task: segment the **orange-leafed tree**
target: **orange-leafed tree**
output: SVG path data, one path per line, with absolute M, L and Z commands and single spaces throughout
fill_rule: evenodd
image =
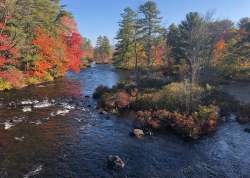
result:
M 38 55 L 39 57 L 37 61 L 35 61 L 34 68 L 34 74 L 36 77 L 43 78 L 47 75 L 50 75 L 54 77 L 58 77 L 64 75 L 65 73 L 68 69 L 68 62 L 66 58 L 65 57 L 65 52 L 67 47 L 62 36 L 59 36 L 61 35 L 55 37 L 49 34 L 42 29 L 38 28 L 35 33 L 36 33 L 36 37 L 33 41 L 33 43 L 38 49 Z
M 225 50 L 226 46 L 225 41 L 224 39 L 220 39 L 215 45 L 214 47 L 213 54 L 213 64 L 216 65 L 220 63 L 223 59 L 223 57 Z
M 81 47 L 83 40 L 80 34 L 75 32 L 67 33 L 63 33 L 60 35 L 55 36 L 51 35 L 43 29 L 38 28 L 36 31 L 36 38 L 33 40 L 33 44 L 38 47 L 38 53 L 39 59 L 35 63 L 34 71 L 33 72 L 35 76 L 42 79 L 47 76 L 56 77 L 63 76 L 68 70 L 72 70 L 76 72 L 80 72 L 81 63 L 81 59 L 83 55 L 83 51 L 82 51 Z
M 66 38 L 68 38 L 67 49 L 66 54 L 67 52 L 68 65 L 69 69 L 75 71 L 75 72 L 79 72 L 80 71 L 81 63 L 81 58 L 82 58 L 84 53 L 83 52 L 81 48 L 81 46 L 83 43 L 83 39 L 79 33 L 71 33 L 73 34 L 69 37 Z
M 84 41 L 78 30 L 77 25 L 77 24 L 74 18 L 64 15 L 61 19 L 61 23 L 62 23 L 64 27 L 66 27 L 62 34 L 63 34 L 65 42 L 66 42 L 65 56 L 68 62 L 68 69 L 77 72 L 79 72 L 82 65 L 81 58 L 83 57 L 84 53 L 82 48 L 81 48 L 84 43 Z
M 154 49 L 154 54 L 153 52 L 154 58 L 154 62 L 156 65 L 160 65 L 164 64 L 165 52 L 165 46 L 161 44 L 159 44 L 155 46 Z

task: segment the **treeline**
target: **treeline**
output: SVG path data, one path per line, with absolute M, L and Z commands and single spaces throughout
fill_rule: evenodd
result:
M 137 12 L 130 8 L 125 9 L 121 16 L 120 28 L 116 38 L 117 40 L 116 49 L 114 53 L 114 62 L 117 67 L 129 69 L 149 68 L 155 66 L 165 66 L 167 73 L 182 78 L 188 77 L 192 80 L 196 80 L 201 76 L 205 76 L 216 75 L 224 78 L 237 79 L 250 79 L 250 18 L 244 18 L 236 25 L 230 20 L 226 19 L 222 20 L 214 20 L 211 14 L 202 15 L 197 12 L 191 12 L 186 15 L 186 19 L 177 25 L 173 24 L 166 28 L 161 25 L 162 18 L 156 3 L 152 1 L 149 1 L 140 6 Z
M 57 77 L 62 76 L 69 70 L 79 71 L 83 64 L 83 58 L 87 57 L 92 58 L 91 54 L 86 55 L 85 51 L 91 53 L 91 45 L 88 41 L 84 42 L 84 40 L 78 32 L 76 23 L 73 16 L 68 12 L 61 5 L 59 0 L 1 0 L 0 5 L 0 90 L 22 87 L 26 85 L 33 84 L 45 81 L 50 81 Z
M 112 57 L 112 48 L 109 40 L 107 36 L 99 36 L 97 39 L 96 46 L 94 52 L 94 57 L 97 63 L 111 63 Z

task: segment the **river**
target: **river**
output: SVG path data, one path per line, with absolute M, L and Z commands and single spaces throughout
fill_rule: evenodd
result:
M 196 178 L 217 177 L 237 178 L 250 177 L 250 133 L 243 132 L 246 125 L 240 125 L 234 119 L 230 119 L 225 123 L 220 125 L 217 132 L 210 136 L 204 137 L 197 141 L 186 141 L 171 133 L 155 133 L 140 140 L 134 138 L 129 135 L 134 126 L 133 118 L 100 115 L 95 109 L 95 101 L 89 97 L 98 85 L 106 85 L 110 87 L 126 76 L 109 65 L 97 65 L 97 66 L 83 70 L 79 74 L 69 73 L 66 77 L 53 82 L 36 86 L 32 86 L 19 90 L 12 90 L 0 94 L 0 178 L 34 177 L 43 178 L 107 178 L 111 177 L 128 178 L 165 178 L 170 177 L 187 178 L 192 177 Z M 124 170 L 117 172 L 109 170 L 106 163 L 108 155 L 119 155 L 126 163 Z

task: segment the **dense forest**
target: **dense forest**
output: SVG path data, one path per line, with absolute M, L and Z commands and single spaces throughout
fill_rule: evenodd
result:
M 168 28 L 162 27 L 161 22 L 162 18 L 155 2 L 148 1 L 148 2 L 140 6 L 137 12 L 130 8 L 126 8 L 121 15 L 120 29 L 116 37 L 118 41 L 116 47 L 116 51 L 114 55 L 114 60 L 117 67 L 122 68 L 131 69 L 165 65 L 167 67 L 166 72 L 179 75 L 179 77 L 185 77 L 191 70 L 195 78 L 199 73 L 214 75 L 211 77 L 219 76 L 224 78 L 246 80 L 250 78 L 250 50 L 249 46 L 250 32 L 250 18 L 246 17 L 241 19 L 237 24 L 228 19 L 218 20 L 214 19 L 212 13 L 208 13 L 204 15 L 197 12 L 191 12 L 187 14 L 185 19 L 179 25 L 171 24 Z
M 39 83 L 45 81 L 50 81 L 65 74 L 68 70 L 79 71 L 81 67 L 83 67 L 89 59 L 93 58 L 93 49 L 89 40 L 82 37 L 78 31 L 76 23 L 73 16 L 63 8 L 59 0 L 1 0 L 0 5 L 0 90 L 22 87 L 26 85 Z

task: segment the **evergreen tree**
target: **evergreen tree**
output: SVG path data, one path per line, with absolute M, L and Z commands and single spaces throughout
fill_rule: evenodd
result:
M 103 59 L 105 62 L 106 63 L 110 62 L 109 61 L 112 57 L 112 48 L 109 40 L 107 36 L 104 36 L 102 41 L 102 45 Z
M 180 32 L 178 28 L 175 24 L 171 24 L 168 29 L 167 40 L 167 44 L 170 48 L 171 50 L 170 55 L 175 61 L 175 63 L 180 63 L 180 61 L 184 56 L 180 47 L 181 41 Z
M 97 61 L 102 59 L 101 53 L 102 55 L 102 48 L 101 50 L 102 46 L 103 37 L 102 36 L 98 36 L 97 38 L 96 45 L 94 52 L 94 57 Z
M 139 20 L 139 33 L 144 42 L 144 46 L 146 50 L 147 59 L 148 61 L 148 65 L 151 65 L 153 62 L 153 42 L 156 37 L 162 32 L 162 29 L 160 25 L 162 17 L 159 17 L 160 12 L 157 7 L 156 3 L 153 1 L 147 1 L 147 2 L 139 7 L 139 13 L 141 16 L 141 18 Z
M 119 24 L 120 28 L 117 35 L 116 40 L 117 38 L 118 42 L 116 45 L 116 52 L 114 56 L 116 66 L 119 67 L 126 68 L 130 68 L 135 65 L 135 49 L 134 51 L 135 45 L 136 28 L 137 18 L 137 14 L 130 8 L 126 8 L 122 14 L 121 15 L 122 19 L 120 23 Z

